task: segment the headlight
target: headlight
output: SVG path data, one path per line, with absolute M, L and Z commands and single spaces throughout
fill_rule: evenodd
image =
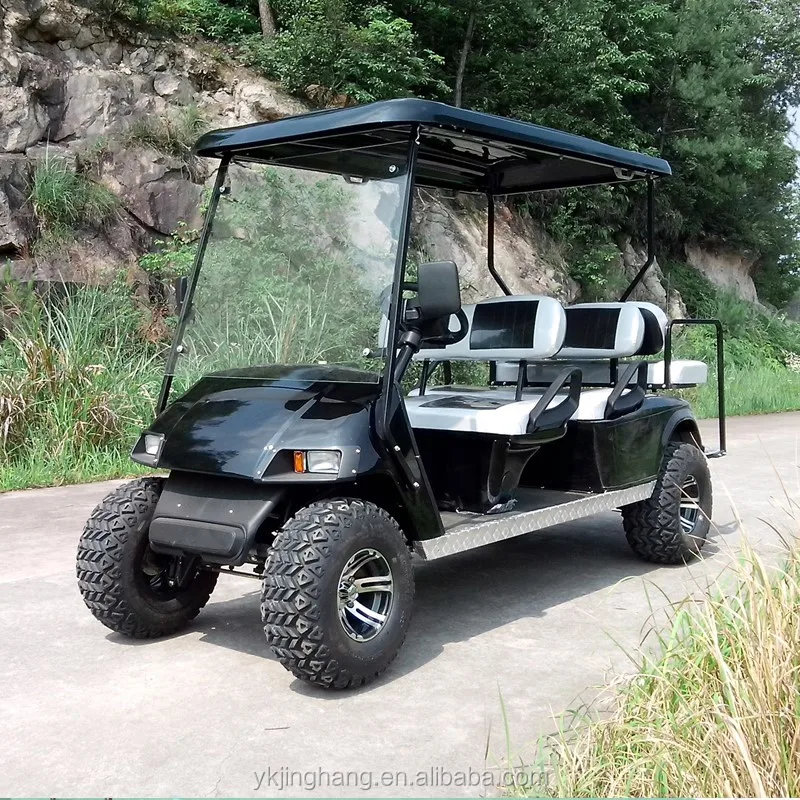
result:
M 145 453 L 157 459 L 159 455 L 164 442 L 164 434 L 158 434 L 146 433 L 144 436 L 144 447 Z
M 314 473 L 339 474 L 341 463 L 341 452 L 334 450 L 329 451 L 323 450 L 309 450 L 306 454 L 306 471 L 310 473 Z

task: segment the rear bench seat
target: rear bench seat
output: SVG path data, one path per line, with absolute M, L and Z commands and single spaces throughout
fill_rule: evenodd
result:
M 623 303 L 591 303 L 575 305 L 565 308 L 567 325 L 564 345 L 555 358 L 559 361 L 579 363 L 582 370 L 584 386 L 606 386 L 614 383 L 611 359 L 625 359 L 621 355 L 637 357 L 656 355 L 662 351 L 668 319 L 663 310 L 653 303 L 628 301 Z M 704 362 L 688 360 L 672 360 L 670 368 L 670 382 L 673 387 L 690 387 L 707 383 L 708 369 Z M 527 382 L 532 385 L 548 384 L 559 370 L 563 368 L 563 362 L 529 364 L 527 368 Z M 497 384 L 516 383 L 519 362 L 510 360 L 496 363 L 494 379 Z M 665 361 L 648 363 L 647 386 L 653 389 L 664 388 Z M 617 366 L 619 372 L 623 371 L 630 361 L 620 360 Z

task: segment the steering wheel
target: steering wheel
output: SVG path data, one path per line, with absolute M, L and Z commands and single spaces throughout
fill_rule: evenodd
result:
M 449 330 L 449 317 L 445 323 L 448 327 L 448 330 L 444 333 L 437 335 L 429 336 L 423 335 L 423 340 L 424 344 L 430 346 L 443 347 L 454 344 L 463 340 L 466 336 L 469 330 L 469 323 L 466 315 L 463 309 L 459 309 L 455 314 L 457 320 L 459 324 L 459 329 L 455 331 Z

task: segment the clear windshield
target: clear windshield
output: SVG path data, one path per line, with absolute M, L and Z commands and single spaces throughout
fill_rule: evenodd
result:
M 386 160 L 386 179 L 362 181 L 357 178 L 298 170 L 289 167 L 231 163 L 219 202 L 182 340 L 182 353 L 175 366 L 175 389 L 181 391 L 202 376 L 214 372 L 229 374 L 243 367 L 274 365 L 337 365 L 353 369 L 329 371 L 333 380 L 379 381 L 384 364 L 379 335 L 382 314 L 386 314 L 398 245 L 407 172 L 404 164 Z

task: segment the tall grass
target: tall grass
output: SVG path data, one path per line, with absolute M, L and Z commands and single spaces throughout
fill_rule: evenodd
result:
M 658 655 L 643 659 L 637 675 L 617 693 L 616 710 L 609 717 L 579 722 L 549 738 L 544 745 L 543 773 L 527 788 L 532 794 L 559 797 L 671 796 L 686 797 L 796 797 L 800 792 L 800 547 L 794 545 L 781 569 L 768 569 L 761 557 L 746 545 L 738 562 L 711 593 L 698 600 L 687 600 L 675 610 L 666 632 L 658 640 Z
M 90 478 L 109 477 L 132 471 L 126 456 L 138 429 L 152 413 L 153 400 L 158 389 L 159 368 L 157 347 L 147 344 L 140 333 L 145 320 L 124 289 L 115 287 L 70 289 L 58 298 L 43 299 L 21 287 L 6 291 L 2 298 L 4 312 L 13 321 L 0 348 L 0 489 L 55 484 Z

